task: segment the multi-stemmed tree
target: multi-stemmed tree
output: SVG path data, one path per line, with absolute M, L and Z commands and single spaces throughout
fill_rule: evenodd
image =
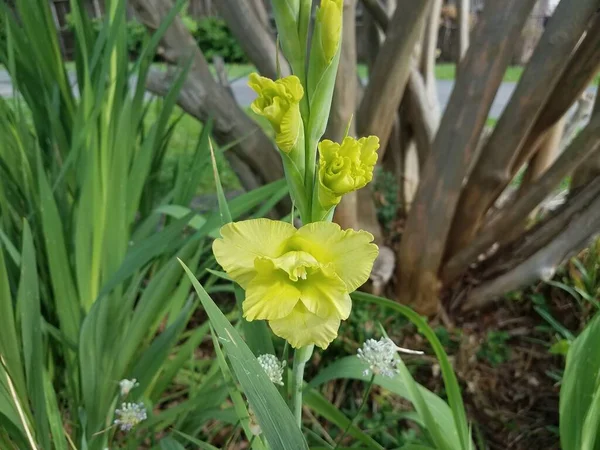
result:
M 381 139 L 380 163 L 394 172 L 403 200 L 398 216 L 405 219 L 401 241 L 396 251 L 395 298 L 428 315 L 437 312 L 444 298 L 462 309 L 481 307 L 504 293 L 553 275 L 558 265 L 581 248 L 600 230 L 600 101 L 596 101 L 589 123 L 560 155 L 556 150 L 566 114 L 588 86 L 600 67 L 600 3 L 596 0 L 562 0 L 548 24 L 505 109 L 491 133 L 485 126 L 490 108 L 536 0 L 487 1 L 469 37 L 468 2 L 459 2 L 460 41 L 456 83 L 444 113 L 440 118 L 434 69 L 441 0 L 398 0 L 384 4 L 377 0 L 362 0 L 369 17 L 369 81 L 364 86 L 356 75 L 355 0 L 338 0 L 344 12 L 343 41 L 328 136 L 339 141 L 352 119 L 350 132 L 359 136 L 376 135 Z M 225 155 L 247 189 L 283 176 L 280 158 L 268 136 L 238 106 L 226 87 L 214 80 L 207 61 L 182 22 L 176 19 L 163 38 L 163 57 L 175 66 L 192 57 L 192 65 L 178 102 L 182 108 L 200 120 L 214 119 L 215 137 L 220 144 L 236 143 Z M 278 70 L 276 45 L 262 0 L 221 0 L 215 4 L 260 74 L 273 78 L 292 72 L 281 56 Z M 364 190 L 346 197 L 335 213 L 342 226 L 368 228 L 383 243 L 372 197 Z M 533 222 L 527 219 L 567 176 L 573 174 L 572 189 L 564 205 Z M 170 0 L 131 1 L 141 19 L 150 28 L 155 30 L 173 5 Z M 160 94 L 166 92 L 174 75 L 156 72 L 149 80 L 148 89 Z M 507 186 L 524 167 L 528 167 L 520 190 L 507 194 Z M 272 0 L 276 3 L 308 2 L 312 0 Z M 497 202 L 502 193 L 509 201 Z

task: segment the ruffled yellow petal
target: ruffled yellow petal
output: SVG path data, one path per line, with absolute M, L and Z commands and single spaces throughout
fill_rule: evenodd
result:
M 374 236 L 366 231 L 342 230 L 337 224 L 326 222 L 316 222 L 303 226 L 288 242 L 289 249 L 306 251 L 312 255 L 322 264 L 331 264 L 334 272 L 343 280 L 350 294 L 368 280 L 374 261 L 378 254 L 378 247 L 372 243 Z
M 300 133 L 303 128 L 301 126 L 301 116 L 299 107 L 297 104 L 290 107 L 285 114 L 282 115 L 279 126 L 279 130 L 276 134 L 276 143 L 281 150 L 287 153 L 293 150 L 300 136 Z
M 278 336 L 288 341 L 292 347 L 297 348 L 313 344 L 325 350 L 331 342 L 337 337 L 340 320 L 334 317 L 326 318 L 321 318 L 315 314 L 311 313 L 302 303 L 298 303 L 291 313 L 287 316 L 281 319 L 269 321 L 269 324 L 273 332 Z
M 352 305 L 345 283 L 331 270 L 325 270 L 319 269 L 309 273 L 308 278 L 297 284 L 300 290 L 300 299 L 308 311 L 322 318 L 335 317 L 343 320 L 347 319 L 350 313 Z
M 296 230 L 290 223 L 265 219 L 254 219 L 244 221 L 226 224 L 220 231 L 222 238 L 214 241 L 213 250 L 216 260 L 231 277 L 244 288 L 256 274 L 254 263 L 257 257 L 277 258 L 284 253 L 287 240 L 295 234 Z
M 280 257 L 273 260 L 272 261 L 273 266 L 283 271 L 288 274 L 289 279 L 295 282 L 301 279 L 306 279 L 307 275 L 307 269 L 320 267 L 318 261 L 311 255 L 305 252 L 299 251 L 289 251 Z
M 249 78 L 248 85 L 259 95 L 251 104 L 252 111 L 267 118 L 275 132 L 276 143 L 281 150 L 287 153 L 293 150 L 303 130 L 302 122 L 299 107 L 299 103 L 305 93 L 299 78 L 292 75 L 275 81 L 252 72 Z
M 289 76 L 280 79 L 278 81 L 281 85 L 289 101 L 293 103 L 299 103 L 302 98 L 304 94 L 304 90 L 299 78 L 296 76 Z
M 287 273 L 282 270 L 276 268 L 271 260 L 263 259 L 258 259 L 255 264 L 257 274 L 248 285 L 246 291 L 246 297 L 243 303 L 243 312 L 244 316 L 248 321 L 259 320 L 271 320 L 280 319 L 290 314 L 298 302 L 300 295 L 300 291 L 290 279 Z

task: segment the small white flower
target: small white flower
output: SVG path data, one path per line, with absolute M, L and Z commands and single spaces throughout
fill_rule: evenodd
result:
M 398 351 L 411 354 L 422 354 L 422 352 L 410 350 L 396 346 L 392 340 L 384 337 L 378 340 L 368 339 L 358 351 L 358 358 L 364 361 L 369 367 L 362 373 L 366 376 L 371 373 L 388 377 L 394 377 L 398 372 L 397 368 L 399 361 Z
M 283 385 L 283 373 L 286 362 L 280 362 L 275 355 L 269 354 L 262 354 L 257 359 L 259 363 L 271 381 L 275 384 L 279 385 Z
M 130 431 L 135 426 L 147 418 L 146 408 L 143 403 L 122 403 L 121 408 L 115 410 L 115 414 L 119 417 L 114 420 L 114 424 L 119 426 L 121 431 Z
M 128 379 L 124 379 L 119 382 L 121 396 L 125 396 L 128 395 L 131 390 L 136 387 L 140 385 L 139 384 L 135 378 L 130 380 Z

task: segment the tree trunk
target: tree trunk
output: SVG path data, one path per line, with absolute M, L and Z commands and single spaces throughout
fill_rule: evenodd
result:
M 511 174 L 514 175 L 527 160 L 538 144 L 538 141 L 549 128 L 568 112 L 573 103 L 579 99 L 600 68 L 600 14 L 596 14 L 595 18 L 589 28 L 585 37 L 571 57 L 569 63 L 549 97 L 540 115 L 531 130 L 515 164 L 513 165 Z
M 544 138 L 535 154 L 530 160 L 519 190 L 519 195 L 522 195 L 528 189 L 530 185 L 546 172 L 546 171 L 556 160 L 560 154 L 562 137 L 565 129 L 566 117 L 563 116 L 545 135 Z
M 450 256 L 469 244 L 477 233 L 489 208 L 512 179 L 512 168 L 529 134 L 554 88 L 558 86 L 561 75 L 567 67 L 571 54 L 581 38 L 598 5 L 596 0 L 562 0 L 547 28 L 493 132 L 484 148 L 462 193 L 453 224 L 447 252 Z
M 214 135 L 220 146 L 237 142 L 225 155 L 240 179 L 244 188 L 249 190 L 283 177 L 283 170 L 280 157 L 271 140 L 262 130 L 237 104 L 228 92 L 214 80 L 206 60 L 189 32 L 177 16 L 162 38 L 163 56 L 171 64 L 184 64 L 191 57 L 192 65 L 179 96 L 178 103 L 183 110 L 202 121 L 214 118 Z M 152 31 L 158 28 L 173 6 L 170 0 L 132 0 L 132 5 L 141 21 Z M 173 81 L 173 75 L 168 72 L 152 72 L 148 79 L 148 88 L 159 95 L 166 95 Z M 280 212 L 289 212 L 290 205 L 283 204 Z
M 248 57 L 254 64 L 262 75 L 274 79 L 278 79 L 276 58 L 277 54 L 275 41 L 263 22 L 264 18 L 256 14 L 256 9 L 260 5 L 254 0 L 217 0 L 216 5 L 220 15 L 224 18 L 233 34 Z M 291 73 L 288 65 L 281 54 L 279 54 L 281 70 L 281 76 L 286 76 Z M 261 16 L 265 15 L 261 12 Z
M 401 302 L 410 304 L 423 314 L 434 314 L 438 307 L 438 271 L 441 263 L 451 219 L 453 215 L 462 183 L 472 155 L 476 148 L 489 110 L 510 59 L 512 46 L 519 36 L 519 32 L 535 0 L 512 0 L 504 2 L 487 2 L 485 11 L 476 29 L 474 41 L 463 61 L 463 75 L 458 78 L 435 139 L 432 152 L 425 165 L 417 195 L 406 225 L 399 252 L 398 279 L 398 296 Z
M 440 117 L 440 107 L 437 92 L 437 82 L 435 74 L 435 70 L 437 58 L 437 52 L 438 48 L 437 43 L 439 34 L 442 0 L 432 0 L 430 15 L 427 22 L 422 48 L 420 63 L 420 70 L 427 93 L 430 115 L 435 125 L 436 132 Z M 411 92 L 411 82 L 414 82 L 412 73 L 409 82 L 409 92 Z
M 457 0 L 457 19 L 459 32 L 458 41 L 457 57 L 456 61 L 457 69 L 458 70 L 460 63 L 465 55 L 469 45 L 470 25 L 470 0 Z
M 594 178 L 600 176 L 600 154 L 592 157 L 585 161 L 585 164 L 580 165 L 573 175 L 571 185 L 571 191 L 575 190 L 588 183 Z M 600 93 L 597 91 L 595 101 L 592 113 L 592 117 L 600 116 Z
M 524 221 L 527 216 L 539 203 L 545 199 L 548 195 L 568 174 L 591 158 L 597 158 L 600 151 L 600 114 L 596 114 L 588 125 L 543 176 L 532 184 L 522 197 L 514 203 L 507 206 L 505 210 L 498 213 L 497 218 L 481 231 L 470 245 L 453 256 L 446 264 L 443 271 L 443 279 L 445 283 L 450 283 L 466 270 L 470 264 L 476 262 L 478 257 L 487 250 L 495 243 L 501 240 L 517 226 Z
M 379 137 L 382 147 L 386 146 L 390 135 L 396 112 L 399 106 L 410 73 L 412 52 L 423 29 L 424 21 L 430 0 L 424 0 L 415 4 L 412 0 L 400 0 L 398 4 L 387 34 L 372 71 L 370 79 L 358 111 L 358 131 L 360 136 L 375 135 Z
M 519 243 L 498 254 L 497 260 L 491 265 L 495 268 L 503 267 L 506 271 L 492 277 L 489 281 L 485 281 L 469 292 L 462 309 L 467 310 L 481 308 L 508 292 L 522 288 L 540 279 L 549 280 L 555 274 L 557 267 L 582 248 L 596 235 L 600 232 L 600 178 L 597 177 L 566 205 L 555 215 L 526 234 Z

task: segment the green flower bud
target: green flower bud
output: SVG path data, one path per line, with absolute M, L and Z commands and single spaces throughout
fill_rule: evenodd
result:
M 328 63 L 332 60 L 336 53 L 341 40 L 342 17 L 343 0 L 322 0 L 316 18 L 317 22 L 322 26 L 320 36 L 323 53 Z

